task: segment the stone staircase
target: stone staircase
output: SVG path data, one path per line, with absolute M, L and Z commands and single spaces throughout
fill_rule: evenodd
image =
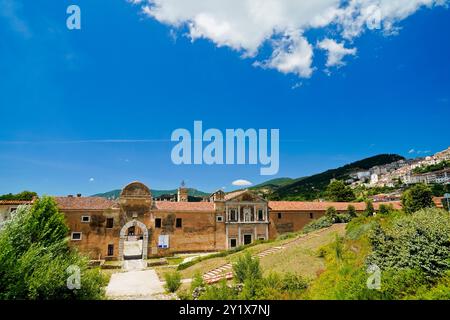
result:
M 308 234 L 301 235 L 295 238 L 290 241 L 284 243 L 283 246 L 280 246 L 269 248 L 260 252 L 255 255 L 259 258 L 262 258 L 266 256 L 280 251 L 299 242 L 303 241 L 320 236 L 320 234 L 334 227 L 333 226 L 321 229 Z M 207 272 L 202 276 L 206 284 L 213 284 L 225 279 L 229 280 L 233 278 L 232 266 L 231 262 L 214 269 Z
M 226 264 L 219 267 L 209 271 L 203 275 L 203 280 L 204 278 L 205 283 L 210 284 L 216 283 L 224 279 L 229 280 L 233 278 L 232 266 L 231 262 Z M 278 247 L 273 247 L 260 252 L 254 256 L 261 258 L 279 251 L 285 248 L 281 246 L 276 246 Z

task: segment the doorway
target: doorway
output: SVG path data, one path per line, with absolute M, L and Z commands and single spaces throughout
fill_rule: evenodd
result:
M 119 260 L 126 260 L 145 259 L 147 258 L 148 238 L 148 231 L 146 226 L 141 222 L 136 220 L 132 220 L 123 226 L 120 232 L 119 253 Z
M 252 242 L 252 234 L 244 234 L 243 236 L 244 240 L 243 238 L 244 242 L 244 245 L 251 244 Z

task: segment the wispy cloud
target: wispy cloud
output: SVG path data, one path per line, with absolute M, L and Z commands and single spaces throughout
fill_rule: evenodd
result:
M 22 7 L 21 3 L 17 1 L 11 0 L 0 0 L 0 18 L 6 20 L 11 29 L 20 34 L 24 37 L 27 38 L 31 37 L 32 33 L 28 25 L 24 19 L 20 15 L 20 11 Z

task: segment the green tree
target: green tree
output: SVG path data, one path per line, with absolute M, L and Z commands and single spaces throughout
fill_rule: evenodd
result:
M 344 182 L 340 180 L 333 180 L 327 187 L 325 193 L 326 196 L 329 200 L 339 202 L 354 201 L 356 197 L 351 187 L 347 186 L 346 186 Z
M 329 218 L 333 223 L 336 222 L 337 216 L 338 215 L 337 212 L 336 208 L 332 206 L 329 206 L 326 211 L 325 216 Z
M 394 269 L 417 269 L 422 271 L 429 277 L 439 276 L 446 272 L 450 267 L 450 221 L 449 214 L 442 210 L 427 208 L 416 212 L 414 215 L 403 215 L 396 219 L 390 224 L 384 227 L 377 225 L 370 237 L 370 242 L 372 246 L 372 252 L 367 260 L 367 264 L 375 264 L 383 270 Z
M 245 254 L 239 257 L 237 261 L 233 266 L 234 277 L 238 283 L 243 283 L 247 280 L 254 281 L 262 279 L 262 274 L 258 258 L 252 257 L 250 253 L 246 252 Z
M 373 207 L 373 202 L 371 200 L 367 200 L 366 203 L 366 207 L 364 213 L 365 216 L 370 217 L 368 216 L 373 216 L 375 212 L 374 205 Z
M 356 210 L 354 206 L 352 205 L 348 205 L 347 210 L 347 214 L 351 217 L 353 218 L 357 216 Z
M 413 213 L 421 209 L 428 208 L 436 206 L 435 205 L 432 198 L 432 193 L 431 189 L 427 186 L 423 184 L 417 184 L 404 192 L 402 196 L 402 204 L 403 210 L 407 213 Z
M 88 259 L 78 254 L 78 252 L 68 246 L 67 239 L 68 228 L 65 224 L 63 215 L 59 212 L 53 199 L 48 197 L 44 197 L 36 202 L 33 207 L 20 206 L 6 224 L 0 233 L 0 299 L 102 299 L 104 295 L 104 288 L 106 284 L 106 278 L 99 269 L 90 269 L 88 265 Z M 67 285 L 68 277 L 70 276 L 69 267 L 77 268 L 80 272 L 81 287 L 70 290 Z
M 385 214 L 384 215 L 388 214 L 393 211 L 393 207 L 392 205 L 380 204 L 378 212 L 381 214 Z
M 23 191 L 23 192 L 16 194 L 8 193 L 10 194 L 0 195 L 0 200 L 22 200 L 29 201 L 38 196 L 36 192 L 27 191 Z

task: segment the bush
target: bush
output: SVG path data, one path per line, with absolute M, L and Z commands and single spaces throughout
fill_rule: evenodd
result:
M 333 221 L 328 216 L 324 216 L 320 218 L 311 222 L 308 224 L 303 228 L 303 232 L 308 233 L 317 230 L 329 227 L 333 224 Z
M 281 290 L 285 291 L 294 292 L 296 292 L 303 291 L 308 288 L 308 282 L 303 278 L 299 275 L 292 273 L 286 273 L 282 279 Z
M 328 207 L 326 211 L 325 216 L 326 216 L 334 223 L 336 220 L 337 216 L 337 212 L 335 208 L 331 206 L 332 207 Z
M 166 282 L 165 287 L 169 292 L 173 293 L 177 291 L 181 285 L 181 275 L 179 272 L 175 271 L 173 272 L 169 272 L 164 275 L 165 280 Z
M 375 212 L 375 210 L 373 204 L 371 200 L 367 200 L 369 201 L 366 201 L 366 208 L 364 212 L 364 214 L 366 217 L 373 216 Z
M 258 280 L 262 278 L 262 274 L 258 258 L 252 257 L 250 253 L 248 252 L 243 255 L 244 256 L 239 257 L 237 261 L 233 266 L 234 277 L 237 282 L 243 283 L 247 280 L 253 281 Z
M 392 224 L 385 227 L 384 229 L 378 224 L 370 236 L 370 242 L 372 246 L 372 253 L 368 258 L 368 263 L 378 265 L 382 270 L 393 269 L 415 269 L 423 271 L 427 276 L 432 277 L 438 276 L 450 268 L 450 218 L 449 214 L 441 210 L 435 209 L 425 209 L 415 213 L 411 216 L 403 216 L 395 220 Z
M 205 285 L 203 278 L 200 273 L 197 272 L 192 279 L 191 286 L 191 291 L 193 291 L 197 288 L 202 287 L 206 286 Z
M 423 184 L 417 184 L 404 192 L 402 196 L 402 204 L 403 210 L 407 213 L 413 213 L 419 210 L 427 208 L 434 207 L 435 205 L 432 198 L 432 193 L 431 189 L 427 186 Z
M 225 280 L 223 280 L 217 285 L 213 285 L 207 286 L 203 294 L 200 295 L 199 300 L 236 300 L 238 297 L 239 292 L 239 288 L 231 286 L 228 286 Z
M 100 270 L 88 268 L 88 259 L 78 254 L 76 250 L 69 248 L 66 237 L 68 230 L 64 221 L 64 217 L 59 211 L 53 199 L 48 197 L 43 197 L 34 204 L 31 208 L 22 206 L 17 209 L 0 234 L 0 299 L 102 299 L 107 280 Z M 79 267 L 81 284 L 80 288 L 71 290 L 67 285 L 68 277 L 72 274 L 67 272 L 69 266 Z
M 353 217 L 357 217 L 357 215 L 355 207 L 352 205 L 348 205 L 347 209 L 347 213 L 350 217 L 355 218 Z
M 341 213 L 343 214 L 338 214 L 335 219 L 335 223 L 346 223 L 350 222 L 353 218 L 353 217 L 346 213 Z
M 388 205 L 384 204 L 380 204 L 378 212 L 380 214 L 386 215 L 392 212 L 393 210 L 394 212 L 394 209 L 392 205 L 393 204 Z

